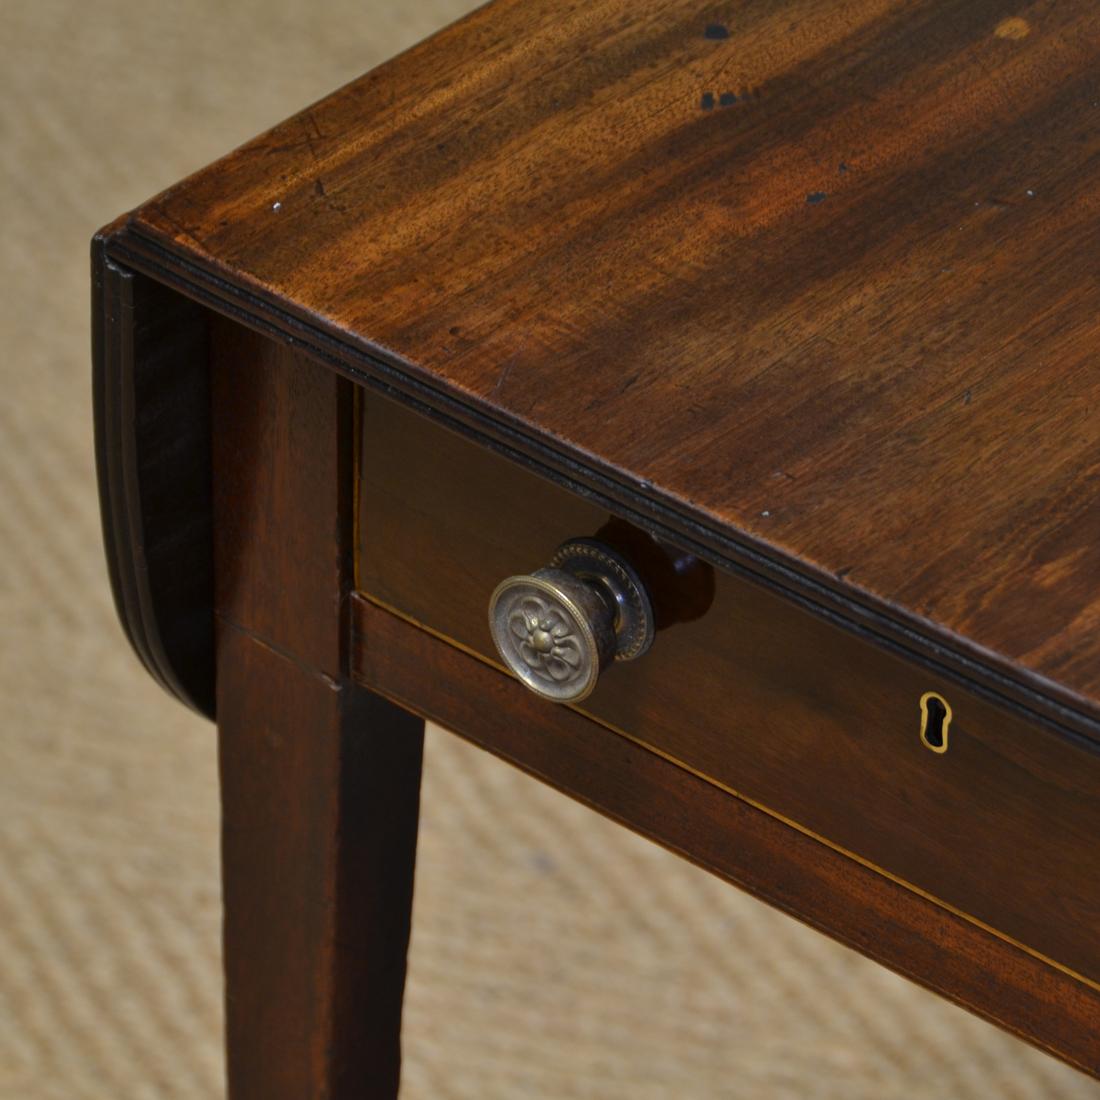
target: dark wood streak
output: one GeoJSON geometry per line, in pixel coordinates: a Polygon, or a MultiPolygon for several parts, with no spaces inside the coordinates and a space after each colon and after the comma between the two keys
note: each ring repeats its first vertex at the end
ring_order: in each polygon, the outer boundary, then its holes
{"type": "Polygon", "coordinates": [[[176,269],[201,284],[215,277],[338,338],[346,366],[354,350],[507,429],[526,433],[647,503],[661,502],[674,522],[730,539],[872,614],[1094,719],[1100,714],[1100,515],[1087,505],[1100,474],[1100,442],[1089,415],[1097,400],[1096,184],[1100,137],[1091,105],[1100,98],[1100,15],[1094,5],[945,0],[911,4],[745,6],[720,13],[730,38],[708,41],[699,12],[685,1],[628,7],[605,0],[597,4],[499,3],[461,22],[163,195],[136,214],[118,244],[176,269]],[[706,88],[753,93],[728,110],[699,111],[706,88]],[[1010,40],[994,33],[1005,17],[1023,18],[1030,33],[1010,40]]]}

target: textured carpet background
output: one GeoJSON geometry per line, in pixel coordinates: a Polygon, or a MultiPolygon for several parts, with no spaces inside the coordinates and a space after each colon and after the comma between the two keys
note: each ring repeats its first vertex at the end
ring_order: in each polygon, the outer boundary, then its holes
{"type": "MultiPolygon", "coordinates": [[[[159,693],[126,649],[105,588],[93,479],[88,371],[87,239],[99,224],[462,13],[464,0],[236,1],[9,0],[0,11],[0,328],[3,338],[0,460],[0,1096],[6,1100],[101,1100],[216,1097],[222,1094],[216,781],[213,730],[159,693]]],[[[430,731],[406,1033],[405,1095],[410,1098],[844,1098],[855,1099],[1097,1097],[1096,1085],[608,823],[439,731],[430,731]]]]}

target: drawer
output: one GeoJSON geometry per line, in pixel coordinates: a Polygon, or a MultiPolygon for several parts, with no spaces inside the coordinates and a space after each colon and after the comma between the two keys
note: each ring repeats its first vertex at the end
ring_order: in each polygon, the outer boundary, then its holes
{"type": "Polygon", "coordinates": [[[741,568],[696,560],[607,512],[600,504],[383,396],[362,395],[357,482],[357,587],[364,596],[499,668],[486,614],[491,594],[502,578],[544,567],[562,541],[581,536],[605,540],[631,559],[653,595],[657,630],[652,647],[640,659],[605,670],[594,692],[575,707],[610,731],[635,740],[703,778],[1094,985],[1100,980],[1100,759],[1096,746],[966,686],[965,681],[808,607],[741,568]],[[922,734],[922,719],[931,712],[935,727],[937,698],[945,702],[946,746],[922,734]]]}

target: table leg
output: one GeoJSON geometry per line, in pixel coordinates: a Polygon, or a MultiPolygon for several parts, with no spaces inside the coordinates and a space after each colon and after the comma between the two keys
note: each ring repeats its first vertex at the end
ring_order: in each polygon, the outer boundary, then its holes
{"type": "Polygon", "coordinates": [[[333,685],[238,631],[221,627],[218,672],[219,751],[223,804],[224,942],[229,1092],[230,1100],[370,1100],[396,1097],[400,1062],[399,1032],[413,882],[423,722],[361,688],[333,685]]]}
{"type": "Polygon", "coordinates": [[[414,870],[423,723],[348,679],[346,601],[353,582],[351,539],[353,395],[350,385],[302,355],[216,317],[211,326],[217,711],[223,815],[224,949],[229,1100],[393,1100],[398,1088],[400,1019],[414,870]]]}

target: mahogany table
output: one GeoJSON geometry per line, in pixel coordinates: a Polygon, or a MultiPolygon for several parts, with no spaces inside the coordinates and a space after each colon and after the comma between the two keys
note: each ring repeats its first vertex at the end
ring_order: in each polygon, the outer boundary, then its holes
{"type": "Polygon", "coordinates": [[[105,536],[119,617],[150,674],[218,724],[222,783],[228,1062],[232,1098],[391,1097],[398,1087],[400,1014],[416,835],[423,718],[430,718],[798,918],[1088,1072],[1100,1075],[1100,110],[1100,8],[1091,0],[721,4],[706,12],[685,0],[498,0],[199,172],[100,232],[93,252],[97,446],[105,536]]]}

